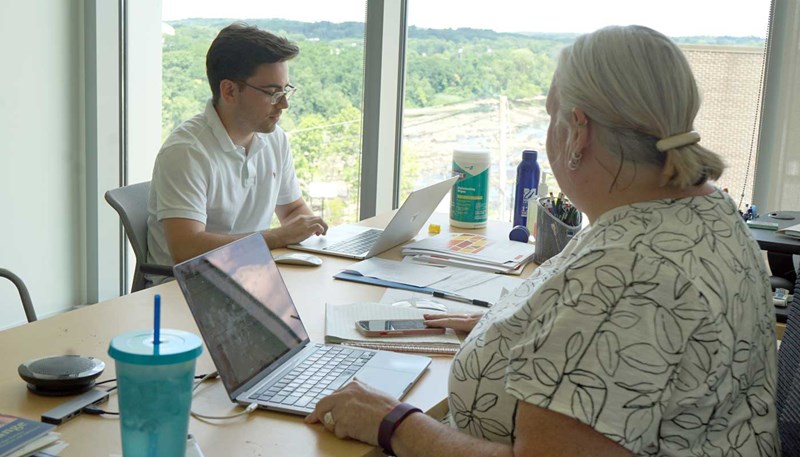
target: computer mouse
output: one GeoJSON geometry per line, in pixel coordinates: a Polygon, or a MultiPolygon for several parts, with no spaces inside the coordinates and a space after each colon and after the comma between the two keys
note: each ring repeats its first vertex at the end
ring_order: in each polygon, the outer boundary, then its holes
{"type": "Polygon", "coordinates": [[[447,312],[447,307],[443,304],[434,300],[426,299],[422,299],[412,298],[408,300],[403,300],[396,302],[392,303],[392,306],[405,307],[415,307],[421,309],[426,309],[434,311],[447,312]]]}
{"type": "Polygon", "coordinates": [[[312,254],[296,252],[288,253],[279,255],[274,258],[275,262],[281,264],[286,264],[308,266],[318,266],[322,264],[322,259],[312,254]]]}

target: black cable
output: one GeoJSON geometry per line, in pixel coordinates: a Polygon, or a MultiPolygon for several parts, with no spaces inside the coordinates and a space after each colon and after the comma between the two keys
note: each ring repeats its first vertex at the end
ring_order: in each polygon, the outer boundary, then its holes
{"type": "Polygon", "coordinates": [[[95,405],[90,405],[83,408],[81,412],[92,415],[119,415],[119,412],[107,411],[100,408],[95,405]]]}
{"type": "MultiPolygon", "coordinates": [[[[80,410],[84,413],[91,415],[119,415],[119,412],[107,411],[102,409],[96,405],[90,405],[85,407],[80,410]]],[[[195,379],[211,378],[216,376],[209,376],[209,374],[195,375],[194,378],[195,379]]],[[[100,385],[116,381],[116,379],[111,379],[96,383],[95,385],[100,385]]],[[[118,386],[113,386],[106,390],[106,392],[111,392],[117,389],[118,386]]]]}

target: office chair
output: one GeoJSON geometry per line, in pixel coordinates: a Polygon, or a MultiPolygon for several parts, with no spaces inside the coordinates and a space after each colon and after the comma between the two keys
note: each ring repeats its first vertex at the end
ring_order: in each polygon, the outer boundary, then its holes
{"type": "Polygon", "coordinates": [[[28,323],[38,320],[28,291],[22,279],[7,269],[0,268],[0,277],[4,277],[10,280],[16,287],[18,291],[26,316],[28,323]]]}
{"type": "Polygon", "coordinates": [[[148,181],[111,190],[105,192],[105,198],[111,207],[115,209],[119,216],[136,258],[136,265],[131,292],[135,292],[150,286],[151,282],[144,274],[173,277],[172,266],[152,264],[146,263],[147,257],[147,221],[148,217],[147,204],[149,196],[150,182],[148,181]]]}
{"type": "Polygon", "coordinates": [[[791,291],[797,277],[792,254],[780,253],[768,251],[767,254],[769,267],[772,273],[770,280],[772,289],[783,288],[791,291]]]}
{"type": "Polygon", "coordinates": [[[776,400],[778,423],[782,452],[783,456],[800,456],[800,375],[796,373],[800,370],[800,277],[795,280],[793,299],[790,304],[789,316],[778,354],[778,378],[776,400]]]}

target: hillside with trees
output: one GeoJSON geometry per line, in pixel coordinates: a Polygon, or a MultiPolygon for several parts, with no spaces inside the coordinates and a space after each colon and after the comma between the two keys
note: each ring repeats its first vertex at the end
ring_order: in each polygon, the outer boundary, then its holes
{"type": "MultiPolygon", "coordinates": [[[[281,120],[281,126],[290,136],[298,175],[306,193],[311,182],[337,182],[341,189],[339,197],[327,200],[326,214],[334,223],[338,220],[354,220],[360,169],[361,111],[364,59],[364,23],[339,23],[322,22],[310,23],[274,19],[246,21],[298,43],[302,52],[290,64],[290,79],[299,89],[281,120]]],[[[553,74],[557,52],[574,39],[575,35],[504,33],[474,29],[424,29],[411,26],[408,31],[405,100],[405,114],[462,104],[465,111],[497,110],[498,100],[506,100],[511,107],[527,107],[541,114],[543,102],[553,74]]],[[[231,23],[233,19],[189,19],[168,22],[175,32],[163,34],[162,133],[164,137],[181,122],[202,111],[210,92],[205,74],[205,55],[211,42],[221,28],[231,23]]],[[[676,39],[679,43],[763,46],[763,40],[756,38],[712,37],[686,37],[676,39]]],[[[416,158],[425,154],[425,146],[408,152],[409,160],[403,160],[404,192],[418,179],[404,179],[411,175],[431,174],[416,158]]]]}

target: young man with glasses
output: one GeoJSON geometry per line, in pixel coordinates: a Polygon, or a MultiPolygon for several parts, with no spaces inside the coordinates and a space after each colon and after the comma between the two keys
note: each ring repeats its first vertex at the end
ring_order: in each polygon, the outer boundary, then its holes
{"type": "Polygon", "coordinates": [[[327,232],[327,223],[313,214],[301,195],[286,134],[277,124],[283,111],[289,107],[289,99],[297,89],[289,83],[288,61],[299,53],[298,47],[284,38],[245,24],[236,23],[222,29],[209,48],[206,61],[207,76],[213,94],[204,112],[183,123],[170,134],[159,152],[154,168],[148,206],[148,261],[161,264],[178,263],[257,231],[261,232],[270,248],[282,247],[327,232]],[[281,227],[269,229],[274,213],[278,218],[281,227]]]}

